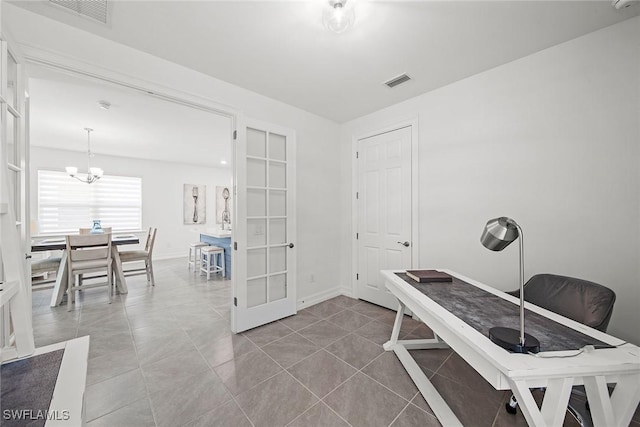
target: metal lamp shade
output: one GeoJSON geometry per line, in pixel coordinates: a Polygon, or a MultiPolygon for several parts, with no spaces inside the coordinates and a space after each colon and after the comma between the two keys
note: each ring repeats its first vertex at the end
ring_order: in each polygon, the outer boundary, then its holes
{"type": "Polygon", "coordinates": [[[485,247],[493,251],[501,251],[514,241],[519,237],[519,233],[516,222],[506,217],[499,217],[488,221],[482,233],[480,240],[485,247]]]}

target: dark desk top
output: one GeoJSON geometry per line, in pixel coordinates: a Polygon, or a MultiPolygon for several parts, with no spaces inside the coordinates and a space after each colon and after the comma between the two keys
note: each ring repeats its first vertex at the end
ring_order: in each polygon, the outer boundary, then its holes
{"type": "MultiPolygon", "coordinates": [[[[65,238],[57,238],[45,239],[32,243],[31,250],[32,252],[36,252],[58,250],[62,250],[66,249],[65,238]]],[[[120,245],[137,244],[139,243],[139,238],[134,235],[113,235],[112,238],[112,245],[116,246],[120,245]]]]}
{"type": "MultiPolygon", "coordinates": [[[[453,276],[453,282],[437,283],[418,283],[402,272],[396,275],[425,295],[476,330],[488,337],[490,327],[497,326],[519,328],[519,306],[453,276]]],[[[611,346],[601,341],[577,331],[525,308],[526,332],[537,338],[540,342],[540,351],[576,350],[586,345],[592,345],[605,348],[611,346]]]]}

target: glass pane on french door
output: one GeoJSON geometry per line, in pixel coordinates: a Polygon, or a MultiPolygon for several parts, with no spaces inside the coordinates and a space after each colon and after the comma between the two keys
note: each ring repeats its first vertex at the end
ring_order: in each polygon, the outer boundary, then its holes
{"type": "Polygon", "coordinates": [[[263,130],[247,128],[247,155],[246,172],[247,194],[246,202],[247,252],[247,307],[249,308],[288,298],[288,279],[287,260],[288,254],[287,231],[287,180],[286,137],[263,130]]]}

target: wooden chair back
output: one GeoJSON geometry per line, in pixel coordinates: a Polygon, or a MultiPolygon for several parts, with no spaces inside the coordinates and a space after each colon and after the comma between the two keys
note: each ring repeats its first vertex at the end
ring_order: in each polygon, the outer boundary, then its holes
{"type": "MultiPolygon", "coordinates": [[[[79,234],[82,235],[88,235],[92,229],[93,228],[79,228],[79,234]]],[[[101,234],[111,234],[112,232],[112,227],[104,227],[101,229],[105,232],[101,234]]]]}
{"type": "Polygon", "coordinates": [[[107,259],[111,259],[111,233],[103,234],[71,235],[66,236],[66,247],[71,270],[73,268],[73,262],[82,261],[87,261],[107,259]]]}
{"type": "Polygon", "coordinates": [[[157,233],[157,228],[151,227],[150,227],[148,231],[148,232],[145,245],[145,251],[149,253],[149,257],[151,257],[153,250],[155,242],[156,235],[157,233]]]}

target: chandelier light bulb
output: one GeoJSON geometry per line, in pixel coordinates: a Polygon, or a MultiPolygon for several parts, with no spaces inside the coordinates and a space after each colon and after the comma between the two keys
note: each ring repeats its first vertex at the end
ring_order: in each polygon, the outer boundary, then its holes
{"type": "Polygon", "coordinates": [[[323,23],[327,29],[338,34],[342,33],[349,29],[354,24],[355,18],[353,7],[346,7],[347,0],[329,0],[329,6],[323,14],[323,23]]]}

